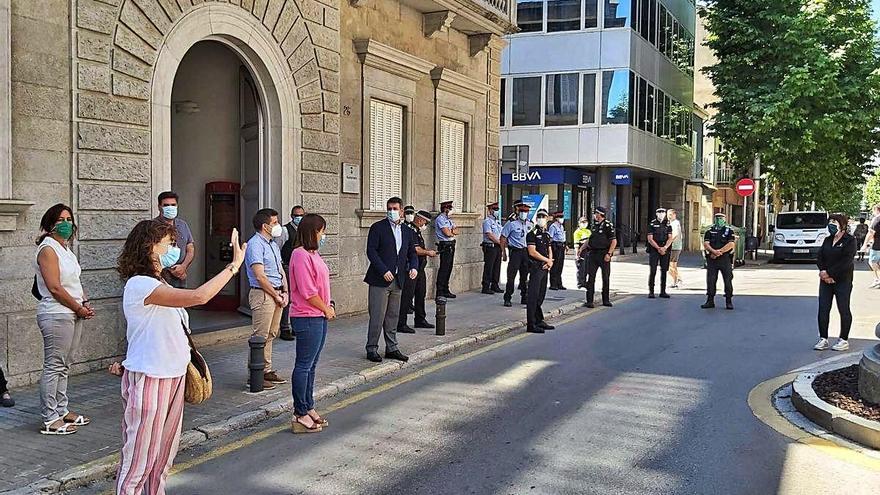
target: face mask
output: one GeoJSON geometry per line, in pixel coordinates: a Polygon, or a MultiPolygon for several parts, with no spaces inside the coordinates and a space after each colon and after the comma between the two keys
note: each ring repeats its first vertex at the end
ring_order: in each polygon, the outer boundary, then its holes
{"type": "Polygon", "coordinates": [[[294,216],[292,217],[292,221],[293,225],[298,227],[303,217],[298,215],[299,216],[294,216]]]}
{"type": "Polygon", "coordinates": [[[588,224],[584,222],[580,222],[582,223],[579,223],[579,227],[582,228],[587,228],[588,226],[588,224]]]}
{"type": "Polygon", "coordinates": [[[518,217],[519,219],[524,221],[528,219],[528,213],[526,212],[519,212],[518,217]]]}
{"type": "Polygon", "coordinates": [[[387,215],[388,220],[389,220],[393,223],[397,223],[399,220],[400,216],[400,212],[397,210],[388,210],[386,215],[387,215]]]}
{"type": "Polygon", "coordinates": [[[498,214],[497,211],[493,210],[490,210],[489,213],[489,217],[496,219],[498,218],[498,214]]]}
{"type": "Polygon", "coordinates": [[[163,206],[161,209],[164,218],[169,219],[175,219],[178,214],[178,206],[163,206]]]}
{"type": "Polygon", "coordinates": [[[319,249],[323,247],[325,244],[326,240],[326,236],[325,234],[321,234],[321,236],[319,239],[318,246],[319,244],[319,249]]]}
{"type": "Polygon", "coordinates": [[[181,251],[179,247],[171,245],[165,254],[160,256],[160,263],[163,268],[170,268],[176,264],[180,256],[181,251]]]}
{"type": "Polygon", "coordinates": [[[406,221],[411,223],[414,222],[415,216],[414,214],[408,214],[404,216],[406,221]]]}
{"type": "Polygon", "coordinates": [[[564,218],[558,218],[557,221],[559,224],[563,224],[564,222],[564,218]]]}
{"type": "Polygon", "coordinates": [[[721,227],[727,226],[726,225],[726,219],[722,218],[716,218],[715,221],[715,225],[721,227]]]}
{"type": "Polygon", "coordinates": [[[453,214],[453,210],[451,208],[447,210],[446,213],[447,216],[451,216],[453,214]]]}
{"type": "Polygon", "coordinates": [[[839,231],[839,228],[837,224],[833,223],[828,223],[827,228],[829,232],[832,236],[836,235],[839,231]]]}
{"type": "Polygon", "coordinates": [[[73,233],[73,223],[68,221],[62,221],[55,225],[53,230],[58,236],[65,240],[69,239],[73,233]]]}
{"type": "Polygon", "coordinates": [[[658,221],[662,221],[661,222],[665,220],[666,216],[664,213],[657,213],[656,216],[658,221]]]}
{"type": "Polygon", "coordinates": [[[536,223],[538,226],[543,228],[544,227],[547,225],[547,219],[545,218],[538,218],[540,219],[536,219],[536,223]]]}
{"type": "Polygon", "coordinates": [[[276,224],[271,227],[271,233],[270,231],[271,236],[276,238],[281,236],[283,230],[281,225],[277,224],[276,224]]]}
{"type": "Polygon", "coordinates": [[[427,228],[427,224],[424,224],[418,228],[422,231],[423,231],[427,228]]]}

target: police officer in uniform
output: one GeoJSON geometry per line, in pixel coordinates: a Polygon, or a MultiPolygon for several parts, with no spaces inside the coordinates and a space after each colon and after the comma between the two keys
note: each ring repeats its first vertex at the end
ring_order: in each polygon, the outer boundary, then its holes
{"type": "Polygon", "coordinates": [[[484,264],[482,279],[482,294],[488,294],[503,293],[499,286],[502,257],[501,241],[500,239],[502,226],[497,213],[499,206],[497,202],[487,204],[487,215],[482,224],[483,239],[481,244],[483,252],[484,264]]]}
{"type": "Polygon", "coordinates": [[[406,279],[402,293],[397,332],[402,333],[415,333],[415,330],[407,325],[408,313],[405,308],[413,307],[415,315],[414,320],[414,327],[431,329],[435,326],[426,320],[425,302],[426,294],[426,275],[425,270],[427,263],[427,258],[437,257],[437,251],[426,249],[426,247],[422,232],[431,219],[431,213],[420,209],[417,214],[412,213],[414,207],[408,206],[405,209],[405,226],[413,231],[413,241],[419,262],[418,267],[418,274],[416,279],[406,279]]]}
{"type": "Polygon", "coordinates": [[[505,307],[512,307],[511,299],[514,289],[514,282],[518,271],[519,275],[519,287],[521,295],[521,304],[527,304],[528,274],[528,263],[526,237],[532,226],[528,219],[530,209],[528,205],[518,200],[515,204],[517,218],[509,221],[504,226],[501,233],[502,259],[508,261],[506,285],[503,298],[505,307]]]}
{"type": "Polygon", "coordinates": [[[672,236],[672,227],[667,219],[666,209],[661,207],[656,210],[656,218],[650,222],[647,237],[650,270],[648,286],[649,290],[648,298],[655,299],[655,281],[658,264],[661,272],[660,277],[660,292],[659,297],[664,299],[670,297],[666,291],[666,283],[671,254],[669,250],[673,241],[672,236]]]}
{"type": "Polygon", "coordinates": [[[713,226],[706,233],[704,237],[704,246],[706,254],[707,270],[707,301],[700,307],[704,309],[710,309],[715,307],[714,299],[719,271],[723,275],[726,303],[726,309],[731,310],[735,309],[732,302],[733,292],[732,278],[733,280],[732,255],[735,245],[735,238],[733,230],[727,226],[726,217],[723,213],[716,213],[713,226]]]}
{"type": "Polygon", "coordinates": [[[552,238],[547,229],[548,215],[546,210],[540,209],[536,215],[536,227],[527,234],[526,238],[529,268],[529,275],[527,301],[527,332],[534,333],[540,333],[555,328],[544,321],[542,306],[546,294],[548,279],[548,274],[554,266],[554,256],[552,244],[552,238]]]}
{"type": "Polygon", "coordinates": [[[553,265],[549,275],[550,279],[550,290],[567,290],[562,284],[562,275],[567,247],[566,244],[566,233],[564,227],[564,211],[558,211],[553,214],[552,223],[547,230],[551,237],[553,257],[553,265]]]}
{"type": "Polygon", "coordinates": [[[611,307],[610,294],[610,263],[617,245],[616,232],[614,225],[606,219],[607,215],[607,209],[600,206],[594,209],[594,221],[590,228],[592,234],[587,241],[581,248],[579,256],[583,255],[586,260],[588,281],[587,279],[586,306],[590,308],[594,308],[594,295],[597,272],[601,267],[603,282],[602,297],[604,306],[611,307]]]}
{"type": "Polygon", "coordinates": [[[451,299],[457,298],[455,294],[451,293],[449,286],[450,279],[452,272],[455,252],[456,238],[458,231],[454,223],[450,218],[453,207],[453,201],[445,201],[440,204],[440,212],[435,221],[435,231],[438,250],[440,257],[440,265],[437,273],[436,286],[436,296],[451,299]]]}

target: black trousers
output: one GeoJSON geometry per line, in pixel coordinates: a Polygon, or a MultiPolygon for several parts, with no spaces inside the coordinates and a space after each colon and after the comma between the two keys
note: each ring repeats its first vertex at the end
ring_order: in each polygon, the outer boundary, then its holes
{"type": "Polygon", "coordinates": [[[586,255],[582,256],[583,257],[578,257],[576,261],[577,273],[577,279],[578,287],[586,287],[587,264],[586,255]]]}
{"type": "Polygon", "coordinates": [[[829,284],[820,281],[819,297],[818,321],[820,337],[824,338],[828,338],[828,331],[832,302],[835,298],[841,322],[840,339],[847,340],[852,325],[853,317],[850,308],[850,302],[853,285],[852,281],[829,284]]]}
{"type": "Polygon", "coordinates": [[[0,395],[8,391],[7,386],[7,382],[4,375],[2,368],[0,368],[0,395]]]}
{"type": "Polygon", "coordinates": [[[528,287],[528,277],[529,263],[528,254],[526,249],[509,248],[506,285],[504,295],[504,300],[507,301],[511,300],[514,289],[514,279],[519,272],[519,288],[522,298],[526,298],[528,287]]]}
{"type": "Polygon", "coordinates": [[[660,292],[665,294],[666,288],[667,274],[670,262],[670,254],[669,250],[665,255],[660,255],[657,251],[652,249],[649,255],[649,259],[650,271],[648,285],[650,293],[654,293],[655,282],[658,265],[660,269],[660,292]]]}
{"type": "Polygon", "coordinates": [[[450,293],[449,284],[453,266],[455,253],[455,242],[439,242],[438,247],[440,258],[440,265],[437,273],[436,288],[437,295],[444,295],[450,293]]]}
{"type": "Polygon", "coordinates": [[[502,257],[502,251],[500,245],[494,244],[491,247],[486,245],[482,245],[484,264],[482,278],[482,288],[485,290],[499,287],[502,257]]]}
{"type": "Polygon", "coordinates": [[[601,269],[603,285],[602,290],[602,299],[603,303],[610,303],[610,262],[605,261],[604,258],[608,251],[604,249],[599,250],[591,251],[586,255],[585,259],[587,267],[586,298],[586,303],[593,303],[595,290],[596,278],[599,269],[601,269]]]}
{"type": "Polygon", "coordinates": [[[415,322],[426,321],[425,301],[426,295],[426,278],[425,269],[427,262],[427,258],[419,257],[419,263],[418,274],[415,280],[407,278],[402,289],[401,300],[398,322],[398,328],[403,328],[407,323],[408,309],[414,306],[415,322]]]}
{"type": "Polygon", "coordinates": [[[529,261],[529,273],[527,303],[527,324],[528,328],[533,328],[539,323],[544,321],[542,306],[546,295],[548,279],[549,275],[547,270],[543,269],[543,263],[531,261],[529,261]]]}
{"type": "Polygon", "coordinates": [[[561,242],[554,242],[551,244],[553,257],[553,265],[550,271],[549,278],[550,276],[550,287],[559,288],[563,286],[562,279],[562,272],[564,267],[565,255],[565,244],[561,242]]]}
{"type": "Polygon", "coordinates": [[[712,298],[716,295],[718,274],[721,272],[724,283],[725,298],[733,298],[733,287],[732,283],[733,275],[733,269],[730,257],[729,255],[724,255],[717,259],[707,258],[707,294],[708,298],[712,298]]]}

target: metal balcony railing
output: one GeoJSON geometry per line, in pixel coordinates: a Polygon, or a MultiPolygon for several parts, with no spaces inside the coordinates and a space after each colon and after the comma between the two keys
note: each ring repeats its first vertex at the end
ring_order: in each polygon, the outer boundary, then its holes
{"type": "Polygon", "coordinates": [[[493,11],[496,13],[502,18],[508,21],[512,24],[516,25],[516,4],[515,0],[472,0],[477,4],[488,10],[493,11]]]}
{"type": "Polygon", "coordinates": [[[695,160],[693,164],[692,175],[692,180],[700,182],[711,182],[711,170],[705,166],[704,162],[699,160],[695,160]]]}
{"type": "Polygon", "coordinates": [[[729,184],[733,182],[736,178],[735,172],[733,168],[725,166],[719,166],[716,170],[716,183],[721,184],[729,184]]]}

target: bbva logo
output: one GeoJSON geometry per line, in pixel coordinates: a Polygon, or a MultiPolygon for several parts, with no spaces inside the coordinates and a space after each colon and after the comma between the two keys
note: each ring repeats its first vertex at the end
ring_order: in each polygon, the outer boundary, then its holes
{"type": "Polygon", "coordinates": [[[619,173],[615,175],[615,179],[618,180],[625,180],[629,178],[629,173],[619,173]]]}
{"type": "Polygon", "coordinates": [[[515,173],[511,175],[511,180],[515,182],[520,181],[524,181],[541,180],[541,176],[539,171],[533,171],[526,173],[518,173],[520,174],[515,173]]]}

